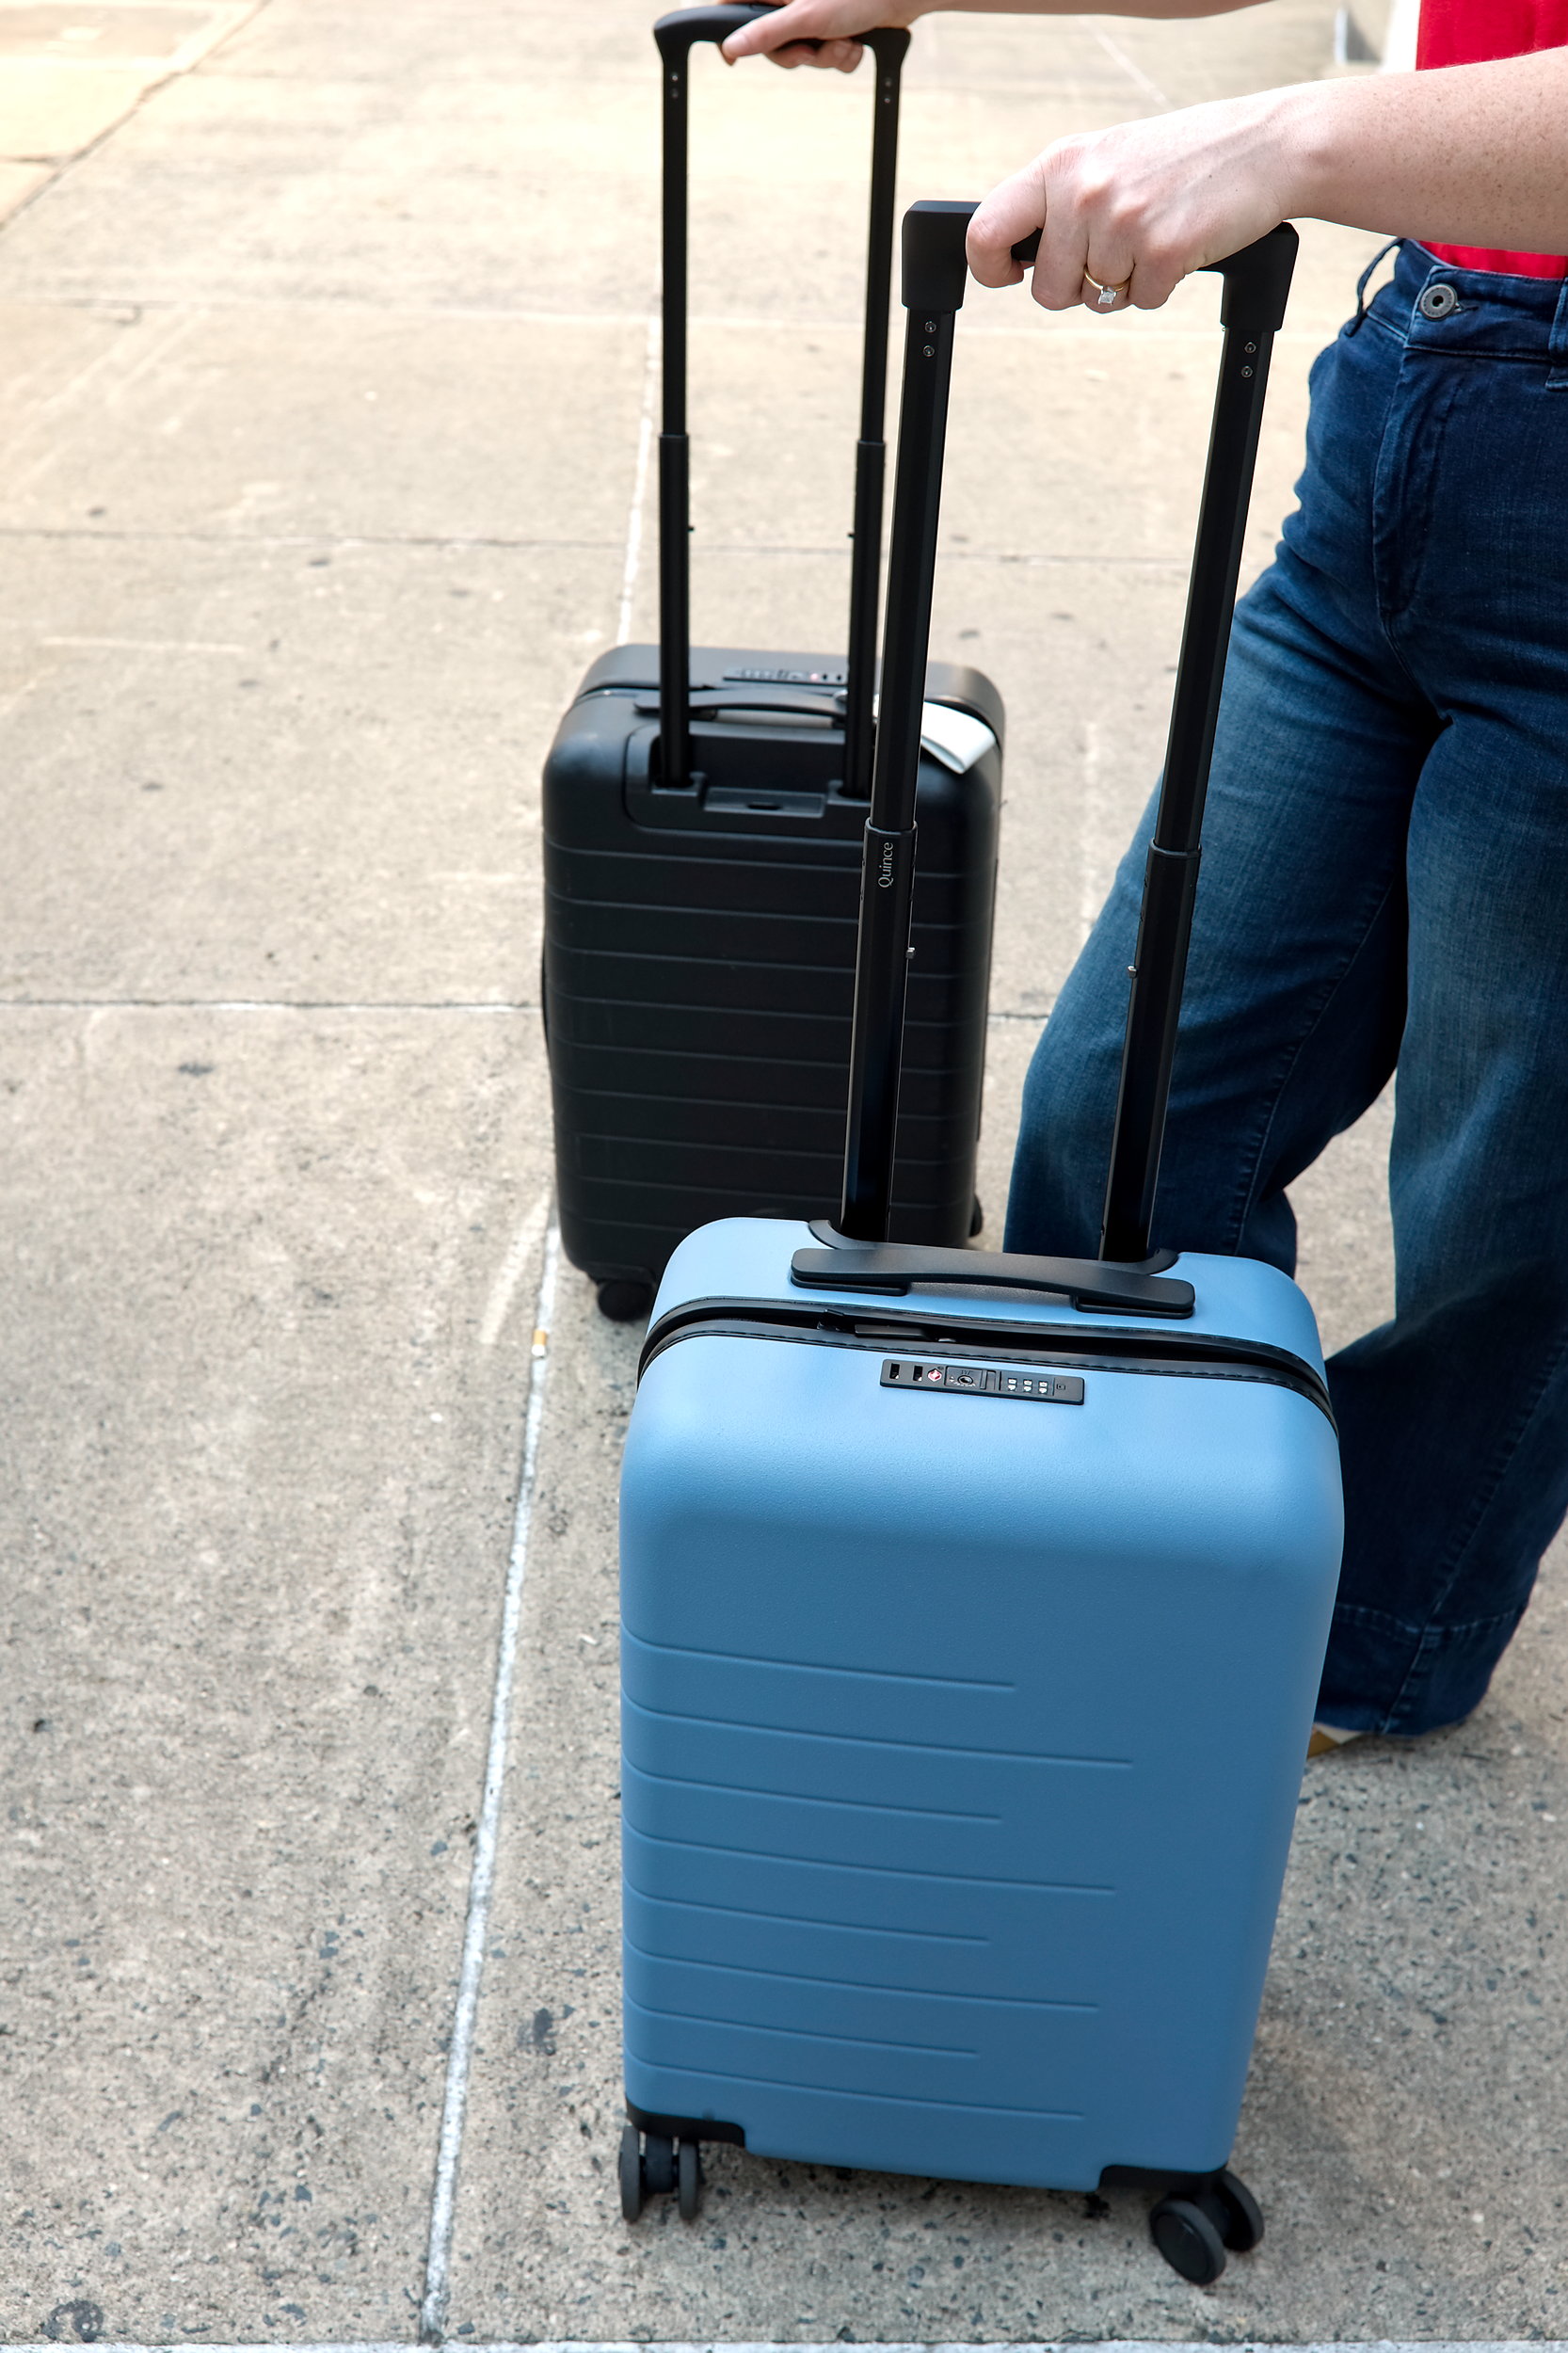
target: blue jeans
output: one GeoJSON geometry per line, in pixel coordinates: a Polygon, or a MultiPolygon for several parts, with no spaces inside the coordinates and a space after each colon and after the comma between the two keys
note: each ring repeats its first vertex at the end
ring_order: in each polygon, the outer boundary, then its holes
{"type": "MultiPolygon", "coordinates": [[[[1343,1448],[1348,1542],[1319,1716],[1339,1727],[1415,1736],[1473,1710],[1527,1606],[1541,1555],[1568,1509],[1568,296],[1556,282],[1457,270],[1405,244],[1392,281],[1315,363],[1306,468],[1272,568],[1239,604],[1219,725],[1188,981],[1155,1224],[1155,1244],[1251,1256],[1293,1272],[1296,1225],[1285,1190],[1399,1073],[1390,1176],[1397,1275],[1395,1318],[1336,1354],[1328,1369],[1343,1448]]],[[[1008,1249],[1095,1254],[1151,807],[1046,1031],[1028,1078],[1009,1208],[1008,1249]]]]}

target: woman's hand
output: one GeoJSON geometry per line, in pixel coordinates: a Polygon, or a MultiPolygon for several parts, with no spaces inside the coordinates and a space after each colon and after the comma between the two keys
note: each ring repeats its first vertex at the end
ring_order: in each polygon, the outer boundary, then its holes
{"type": "Polygon", "coordinates": [[[720,54],[731,64],[753,55],[767,55],[775,64],[787,68],[802,65],[853,72],[862,54],[859,35],[881,26],[907,26],[929,4],[929,0],[789,0],[789,4],[756,20],[724,41],[720,54]]]}
{"type": "Polygon", "coordinates": [[[1190,271],[1231,255],[1302,208],[1294,165],[1301,147],[1297,127],[1310,111],[1316,85],[1219,102],[1058,141],[990,193],[971,222],[967,242],[970,268],[979,282],[993,288],[1017,282],[1024,274],[1010,248],[1038,228],[1042,233],[1032,281],[1033,298],[1048,309],[1159,307],[1190,271]],[[1113,303],[1101,300],[1101,289],[1116,291],[1113,303]]]}

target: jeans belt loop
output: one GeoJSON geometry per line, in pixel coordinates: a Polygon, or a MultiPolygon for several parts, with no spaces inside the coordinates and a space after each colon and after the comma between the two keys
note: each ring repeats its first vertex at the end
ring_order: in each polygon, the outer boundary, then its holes
{"type": "Polygon", "coordinates": [[[1395,237],[1384,244],[1373,257],[1360,275],[1356,287],[1356,309],[1352,318],[1344,330],[1347,335],[1353,336],[1358,332],[1365,320],[1368,307],[1367,289],[1374,272],[1388,253],[1403,247],[1405,240],[1401,237],[1395,237]]]}
{"type": "Polygon", "coordinates": [[[1553,323],[1549,333],[1548,347],[1553,365],[1546,380],[1546,389],[1568,389],[1568,275],[1561,282],[1553,323]]]}

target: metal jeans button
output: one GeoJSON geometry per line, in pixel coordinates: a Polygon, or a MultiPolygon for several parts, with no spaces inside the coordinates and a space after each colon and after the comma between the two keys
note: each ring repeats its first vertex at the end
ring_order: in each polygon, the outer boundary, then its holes
{"type": "Polygon", "coordinates": [[[1459,297],[1456,289],[1447,281],[1435,281],[1425,288],[1418,297],[1416,307],[1427,319],[1435,321],[1448,317],[1459,306],[1459,297]]]}

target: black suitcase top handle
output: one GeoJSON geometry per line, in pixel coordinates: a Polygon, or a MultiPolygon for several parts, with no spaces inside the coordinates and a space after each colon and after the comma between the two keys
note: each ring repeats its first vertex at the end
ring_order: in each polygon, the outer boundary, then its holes
{"type": "Polygon", "coordinates": [[[952,1284],[964,1288],[1000,1289],[1066,1296],[1074,1306],[1176,1319],[1192,1315],[1195,1292],[1186,1280],[1162,1279],[1155,1270],[1173,1262],[1168,1254],[1153,1257],[1144,1269],[1091,1261],[887,1243],[858,1245],[839,1241],[834,1246],[795,1252],[792,1263],[792,1281],[805,1288],[904,1295],[914,1284],[952,1284]]]}
{"type": "MultiPolygon", "coordinates": [[[[702,5],[661,17],[653,28],[663,62],[663,382],[659,464],[660,515],[660,757],[662,783],[683,787],[691,775],[689,460],[686,405],[688,289],[688,64],[694,43],[721,41],[772,8],[738,0],[736,5],[702,5]]],[[[875,60],[875,80],[860,418],[854,495],[843,788],[847,795],[863,798],[870,790],[886,445],[884,436],[901,69],[911,39],[905,28],[885,27],[860,36],[875,60]]]]}
{"type": "MultiPolygon", "coordinates": [[[[872,1246],[842,1254],[868,1289],[955,1279],[950,1254],[887,1249],[916,854],[915,804],[953,329],[967,283],[965,239],[974,202],[920,202],[904,216],[902,296],[907,317],[882,679],[871,809],[865,834],[843,1193],[838,1232],[845,1241],[872,1246]],[[911,1260],[932,1258],[924,1278],[911,1260]]],[[[1219,377],[1160,802],[1146,865],[1099,1258],[1151,1279],[1150,1230],[1198,869],[1202,819],[1273,336],[1282,320],[1299,240],[1286,224],[1213,267],[1224,278],[1219,377]]],[[[807,1286],[827,1279],[820,1252],[797,1253],[793,1273],[807,1286]]],[[[1032,261],[1038,237],[1014,249],[1018,260],[1032,261]]]]}

